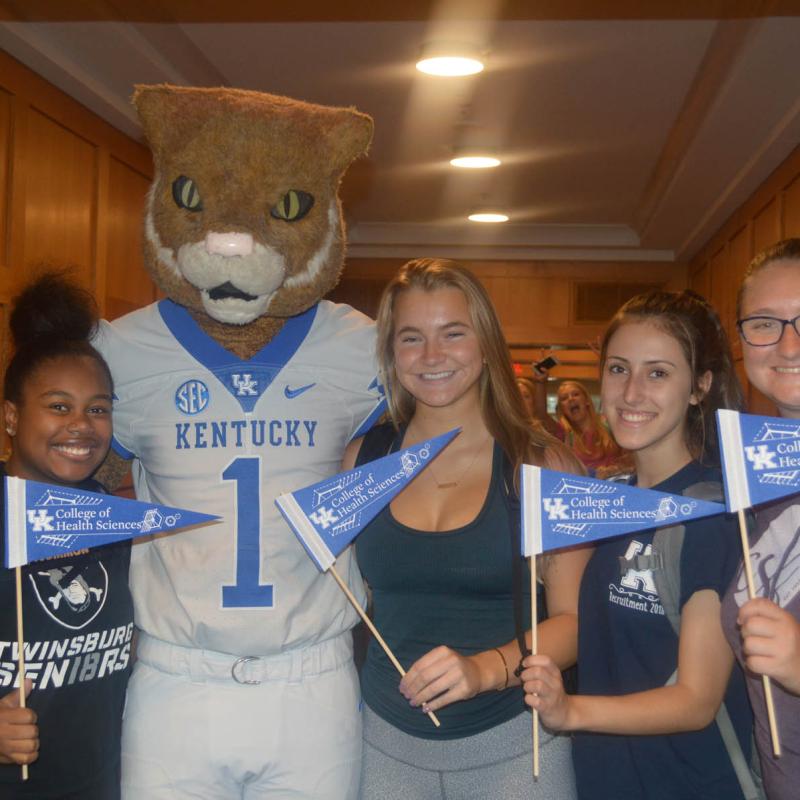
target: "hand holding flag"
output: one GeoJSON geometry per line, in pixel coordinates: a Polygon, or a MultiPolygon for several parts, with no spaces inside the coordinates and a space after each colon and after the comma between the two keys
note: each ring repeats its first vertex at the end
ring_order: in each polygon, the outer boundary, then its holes
{"type": "MultiPolygon", "coordinates": [[[[634,487],[627,484],[562,473],[523,464],[521,470],[522,555],[530,559],[532,620],[537,620],[536,565],[535,556],[553,550],[601,540],[646,529],[724,513],[722,505],[688,497],[634,487]]],[[[539,774],[538,751],[538,711],[533,710],[533,770],[535,777],[539,774]]],[[[537,654],[537,629],[535,623],[532,627],[532,653],[537,654]]]]}
{"type": "MultiPolygon", "coordinates": [[[[336,558],[393,498],[434,459],[460,430],[456,429],[291,493],[279,496],[275,502],[284,517],[320,571],[329,571],[402,677],[405,671],[334,567],[336,558]]],[[[427,714],[438,728],[440,723],[432,711],[427,714]]]]}
{"type": "MultiPolygon", "coordinates": [[[[743,563],[749,600],[754,599],[756,595],[744,509],[772,501],[800,492],[800,421],[796,420],[745,414],[729,410],[717,410],[720,450],[722,457],[727,509],[738,514],[743,554],[743,563]]],[[[774,756],[780,757],[781,749],[776,720],[770,678],[766,675],[762,675],[774,756]]]]}
{"type": "MultiPolygon", "coordinates": [[[[12,477],[5,477],[4,567],[15,568],[19,691],[19,706],[25,708],[25,674],[21,566],[31,562],[149,534],[164,532],[215,521],[219,517],[58,485],[53,485],[12,477]]],[[[29,765],[23,764],[22,779],[27,781],[29,765]]]]}

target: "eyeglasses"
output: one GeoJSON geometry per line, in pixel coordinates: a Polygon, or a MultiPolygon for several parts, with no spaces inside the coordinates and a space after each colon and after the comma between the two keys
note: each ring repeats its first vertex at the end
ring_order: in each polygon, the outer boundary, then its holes
{"type": "Polygon", "coordinates": [[[777,344],[782,338],[787,325],[791,325],[798,336],[800,335],[797,324],[800,319],[799,315],[792,319],[783,319],[766,316],[754,316],[738,320],[736,324],[742,337],[749,345],[761,347],[777,344]]]}

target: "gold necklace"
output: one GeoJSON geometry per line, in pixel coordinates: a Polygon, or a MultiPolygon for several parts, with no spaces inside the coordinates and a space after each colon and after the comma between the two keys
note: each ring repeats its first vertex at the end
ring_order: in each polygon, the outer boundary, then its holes
{"type": "Polygon", "coordinates": [[[485,443],[490,437],[487,436],[487,439],[483,440],[478,447],[476,447],[475,453],[467,466],[461,473],[456,480],[441,482],[438,480],[431,464],[427,468],[436,485],[437,489],[448,489],[457,487],[461,481],[465,478],[475,463],[479,454],[483,448],[485,443]]]}

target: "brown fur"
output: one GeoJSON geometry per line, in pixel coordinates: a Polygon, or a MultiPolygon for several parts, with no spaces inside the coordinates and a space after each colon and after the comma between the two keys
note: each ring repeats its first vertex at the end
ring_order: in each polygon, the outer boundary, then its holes
{"type": "Polygon", "coordinates": [[[351,109],[323,107],[263,93],[231,89],[198,89],[163,85],[137,87],[133,99],[153,152],[156,169],[148,213],[159,244],[145,232],[145,261],[156,283],[169,298],[188,308],[204,330],[222,345],[243,358],[253,355],[276,334],[285,318],[306,310],[337,284],[344,257],[343,226],[337,192],[341,177],[352,160],[365,152],[373,132],[370,118],[351,109]],[[200,289],[161,257],[163,247],[174,260],[181,246],[202,243],[208,233],[250,233],[256,243],[279,254],[285,264],[285,275],[261,317],[238,325],[211,318],[203,305],[200,289]],[[271,218],[270,211],[290,189],[312,193],[315,203],[306,217],[293,223],[271,218]],[[172,195],[172,182],[181,175],[193,179],[200,193],[204,209],[193,213],[177,206],[172,195]],[[285,281],[303,274],[315,256],[321,264],[313,279],[291,286],[285,281]]]}

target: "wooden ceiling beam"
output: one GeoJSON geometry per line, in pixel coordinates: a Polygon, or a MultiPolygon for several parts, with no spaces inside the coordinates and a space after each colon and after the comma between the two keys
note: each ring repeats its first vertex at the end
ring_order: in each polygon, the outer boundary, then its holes
{"type": "Polygon", "coordinates": [[[645,4],[639,0],[508,0],[499,4],[490,0],[460,0],[456,3],[428,0],[377,0],[370,2],[363,0],[306,0],[302,3],[265,3],[261,0],[230,0],[222,4],[217,0],[0,0],[0,21],[114,21],[164,23],[263,22],[298,22],[421,21],[444,16],[462,19],[534,20],[682,20],[750,18],[772,16],[800,16],[797,0],[649,0],[645,4]]]}

